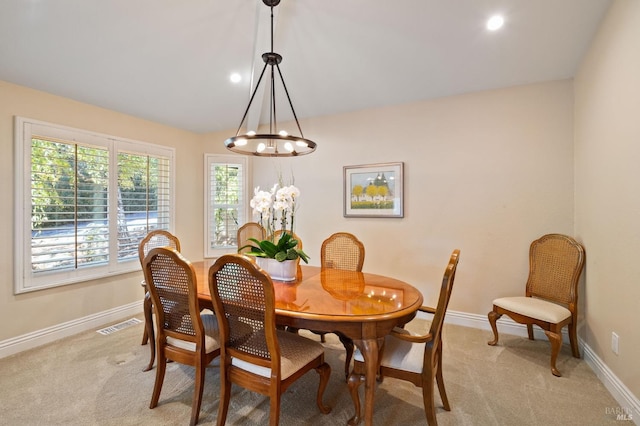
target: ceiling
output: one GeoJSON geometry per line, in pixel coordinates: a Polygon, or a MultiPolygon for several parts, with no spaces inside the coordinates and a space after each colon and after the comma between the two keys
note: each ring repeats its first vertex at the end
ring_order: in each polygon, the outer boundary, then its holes
{"type": "MultiPolygon", "coordinates": [[[[280,66],[299,119],[435,98],[469,92],[573,77],[611,1],[605,0],[283,0],[275,9],[274,50],[285,58],[280,66]],[[493,33],[485,30],[485,21],[496,12],[505,15],[505,26],[493,33]]],[[[0,80],[25,86],[198,133],[237,128],[249,98],[252,69],[262,70],[261,54],[269,50],[269,8],[257,0],[4,0],[0,1],[0,80]],[[238,84],[230,83],[230,73],[239,72],[244,79],[238,84]]],[[[278,104],[278,121],[292,119],[286,104],[278,104]]],[[[285,98],[276,92],[277,100],[285,98]]]]}

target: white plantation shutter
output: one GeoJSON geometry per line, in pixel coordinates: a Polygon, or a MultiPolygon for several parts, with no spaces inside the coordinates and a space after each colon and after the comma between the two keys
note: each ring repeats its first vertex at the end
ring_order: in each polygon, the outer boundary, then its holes
{"type": "Polygon", "coordinates": [[[19,293],[78,282],[140,269],[137,252],[138,242],[152,229],[171,229],[173,225],[173,181],[174,149],[99,134],[18,117],[15,122],[16,187],[15,216],[15,292],[19,293]]]}
{"type": "Polygon", "coordinates": [[[171,199],[170,182],[171,173],[170,158],[125,152],[118,152],[118,259],[123,260],[138,259],[138,245],[141,240],[149,231],[159,229],[169,230],[171,214],[171,199]],[[131,188],[132,180],[138,184],[136,189],[131,188]],[[134,176],[130,175],[132,171],[136,172],[134,176]]]}
{"type": "Polygon", "coordinates": [[[235,253],[237,249],[237,229],[247,221],[248,202],[247,198],[248,190],[248,162],[246,157],[231,155],[205,155],[205,184],[207,199],[205,218],[206,239],[205,244],[205,257],[212,257],[227,253],[235,253]]]}
{"type": "Polygon", "coordinates": [[[109,238],[108,217],[108,179],[109,151],[101,146],[89,146],[52,140],[42,136],[34,135],[31,140],[31,202],[32,206],[31,225],[31,268],[34,273],[44,271],[48,272],[106,264],[109,260],[108,243],[109,238]],[[52,188],[57,188],[58,197],[51,198],[52,188]]]}

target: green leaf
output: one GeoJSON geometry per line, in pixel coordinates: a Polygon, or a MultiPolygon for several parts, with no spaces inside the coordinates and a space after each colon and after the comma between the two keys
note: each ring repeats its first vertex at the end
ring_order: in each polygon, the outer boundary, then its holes
{"type": "Polygon", "coordinates": [[[301,250],[297,250],[298,255],[304,262],[308,264],[309,257],[306,253],[301,250]]]}
{"type": "Polygon", "coordinates": [[[283,251],[280,251],[276,253],[274,258],[278,261],[281,262],[285,260],[287,260],[287,253],[283,251]]]}

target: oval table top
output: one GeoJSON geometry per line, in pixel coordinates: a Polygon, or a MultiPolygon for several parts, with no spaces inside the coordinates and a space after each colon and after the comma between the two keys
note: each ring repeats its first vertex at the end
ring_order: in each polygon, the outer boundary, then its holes
{"type": "MultiPolygon", "coordinates": [[[[273,281],[276,298],[276,310],[279,315],[290,315],[311,320],[327,320],[327,317],[336,316],[336,320],[360,322],[370,320],[377,321],[401,317],[415,311],[423,303],[422,295],[417,289],[405,282],[385,276],[368,273],[330,269],[323,269],[313,266],[301,265],[298,269],[298,278],[293,282],[273,281]]],[[[199,299],[210,300],[208,281],[208,270],[215,260],[207,260],[193,263],[197,278],[199,299]]]]}

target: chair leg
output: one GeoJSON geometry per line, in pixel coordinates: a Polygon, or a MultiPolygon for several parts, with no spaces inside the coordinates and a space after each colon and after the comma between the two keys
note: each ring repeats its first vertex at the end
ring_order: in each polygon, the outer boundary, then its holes
{"type": "Polygon", "coordinates": [[[163,353],[159,353],[157,366],[156,371],[156,378],[150,406],[149,408],[153,409],[157,406],[162,387],[166,369],[166,359],[163,353]]]}
{"type": "Polygon", "coordinates": [[[221,382],[220,396],[218,412],[217,417],[217,426],[225,426],[226,421],[230,399],[231,387],[231,383],[226,377],[227,372],[223,371],[223,367],[221,364],[220,368],[221,382]]]}
{"type": "Polygon", "coordinates": [[[580,358],[579,348],[577,336],[577,325],[575,321],[569,324],[569,335],[572,352],[573,357],[578,358],[580,358]]]}
{"type": "Polygon", "coordinates": [[[143,335],[141,345],[146,345],[148,342],[149,338],[147,329],[146,324],[146,320],[145,322],[145,326],[143,330],[143,335]]]}
{"type": "Polygon", "coordinates": [[[205,372],[206,370],[201,361],[195,366],[195,384],[194,395],[192,405],[192,410],[191,417],[190,426],[195,426],[198,422],[201,404],[204,386],[205,378],[205,372]]]}
{"type": "Polygon", "coordinates": [[[546,334],[550,342],[551,346],[551,358],[550,363],[552,374],[558,377],[561,377],[561,373],[557,370],[556,365],[556,360],[562,344],[561,337],[560,335],[554,332],[545,330],[545,334],[546,334]]]}
{"type": "Polygon", "coordinates": [[[270,426],[279,426],[280,402],[281,396],[280,392],[278,392],[270,397],[270,420],[269,422],[270,426]]]}
{"type": "Polygon", "coordinates": [[[439,391],[443,405],[444,409],[447,411],[451,411],[450,405],[448,399],[446,392],[443,378],[442,367],[442,344],[441,341],[438,350],[437,359],[436,380],[439,391]]]}
{"type": "Polygon", "coordinates": [[[154,333],[153,324],[152,309],[153,309],[150,295],[147,291],[143,302],[143,306],[145,322],[145,331],[143,335],[143,344],[145,344],[145,336],[150,342],[149,346],[150,352],[150,360],[148,366],[142,371],[148,371],[152,369],[154,364],[156,347],[155,342],[155,337],[154,333]]]}
{"type": "Polygon", "coordinates": [[[349,338],[340,333],[336,333],[344,347],[346,352],[345,363],[345,380],[349,381],[348,380],[350,369],[351,361],[353,357],[354,349],[354,345],[353,341],[349,338]]]}
{"type": "Polygon", "coordinates": [[[353,417],[348,421],[348,425],[352,426],[357,425],[361,421],[360,406],[360,399],[358,389],[361,383],[365,381],[364,375],[359,372],[355,372],[357,368],[354,365],[354,370],[349,376],[347,381],[350,393],[354,406],[355,413],[353,417]]]}
{"type": "Polygon", "coordinates": [[[327,406],[323,404],[323,398],[324,392],[328,384],[330,377],[331,373],[331,369],[329,365],[325,362],[318,367],[316,369],[320,377],[320,381],[317,396],[317,404],[319,409],[323,414],[327,414],[331,412],[331,407],[327,406]]]}
{"type": "Polygon", "coordinates": [[[428,426],[437,426],[437,421],[435,413],[434,394],[434,375],[433,365],[425,365],[424,369],[428,370],[423,372],[423,380],[422,384],[423,402],[428,426]]]}
{"type": "Polygon", "coordinates": [[[533,329],[533,325],[531,324],[526,324],[528,335],[529,340],[535,340],[534,337],[533,329]]]}
{"type": "Polygon", "coordinates": [[[492,329],[493,330],[494,338],[493,340],[488,342],[488,345],[494,346],[498,343],[498,339],[499,339],[496,321],[503,315],[501,315],[494,311],[492,311],[488,313],[488,319],[492,329]]]}

